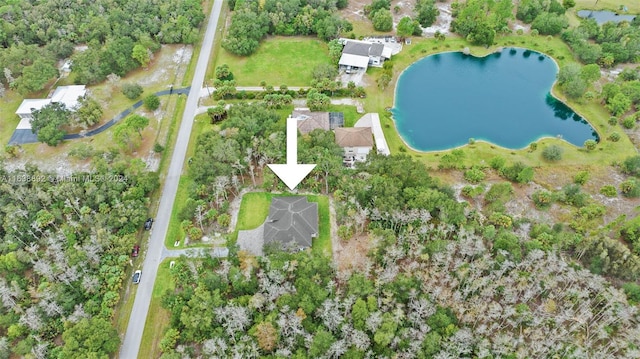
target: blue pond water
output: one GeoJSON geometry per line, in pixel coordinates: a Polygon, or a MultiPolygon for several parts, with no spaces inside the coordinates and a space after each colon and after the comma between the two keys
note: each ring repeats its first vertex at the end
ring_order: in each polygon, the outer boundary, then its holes
{"type": "Polygon", "coordinates": [[[480,58],[454,52],[432,55],[418,61],[405,70],[398,80],[395,105],[392,111],[399,134],[413,148],[423,151],[444,150],[467,144],[470,138],[487,141],[505,148],[514,149],[522,148],[543,137],[559,137],[577,146],[582,146],[586,139],[598,139],[597,134],[587,121],[549,94],[558,70],[554,61],[547,56],[533,51],[513,48],[480,58]]]}
{"type": "Polygon", "coordinates": [[[627,21],[631,22],[637,15],[620,14],[620,15],[613,12],[604,10],[600,11],[584,10],[579,10],[577,13],[578,16],[582,18],[591,18],[595,19],[598,24],[601,25],[607,22],[617,22],[627,21]]]}

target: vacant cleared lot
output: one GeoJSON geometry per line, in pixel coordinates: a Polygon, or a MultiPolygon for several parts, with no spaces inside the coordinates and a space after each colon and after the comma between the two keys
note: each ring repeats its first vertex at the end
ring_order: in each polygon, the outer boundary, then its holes
{"type": "Polygon", "coordinates": [[[235,56],[223,49],[218,52],[215,62],[215,67],[226,63],[233,74],[238,86],[259,86],[262,81],[277,88],[281,85],[294,86],[309,86],[312,78],[312,71],[316,65],[330,62],[327,44],[317,38],[303,37],[270,37],[262,42],[256,53],[246,57],[235,56]]]}

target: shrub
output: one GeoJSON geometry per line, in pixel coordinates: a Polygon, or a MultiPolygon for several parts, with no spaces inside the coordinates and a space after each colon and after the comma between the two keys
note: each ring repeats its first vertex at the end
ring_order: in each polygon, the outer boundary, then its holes
{"type": "Polygon", "coordinates": [[[587,181],[589,178],[589,172],[587,171],[580,171],[575,175],[573,180],[574,182],[575,183],[579,185],[584,185],[587,181]]]}
{"type": "Polygon", "coordinates": [[[438,167],[440,169],[461,169],[465,167],[463,161],[465,157],[465,152],[461,149],[455,149],[441,157],[438,167]]]}
{"type": "MultiPolygon", "coordinates": [[[[489,223],[499,227],[510,228],[512,225],[512,218],[507,215],[497,212],[493,212],[489,217],[489,223]]],[[[500,248],[498,249],[503,249],[507,250],[504,248],[500,248]]],[[[496,241],[497,245],[498,241],[496,241]]]]}
{"type": "Polygon", "coordinates": [[[597,143],[595,140],[591,139],[584,141],[584,146],[586,150],[591,151],[595,149],[597,145],[597,143]]]}
{"type": "Polygon", "coordinates": [[[91,157],[95,154],[95,152],[93,148],[90,144],[83,143],[79,143],[76,147],[72,148],[69,152],[69,156],[75,157],[82,160],[85,160],[91,157]]]}
{"type": "Polygon", "coordinates": [[[599,193],[603,195],[610,198],[616,197],[618,193],[614,185],[605,185],[600,189],[599,193]]]}
{"type": "Polygon", "coordinates": [[[621,138],[620,134],[618,132],[615,132],[611,133],[608,139],[612,142],[618,142],[621,138]]]}
{"type": "Polygon", "coordinates": [[[637,180],[634,178],[630,178],[620,184],[620,191],[622,192],[623,196],[631,198],[639,197],[640,195],[640,187],[637,180]]]}
{"type": "Polygon", "coordinates": [[[533,201],[535,206],[540,209],[547,208],[553,203],[554,199],[554,197],[552,193],[548,191],[544,190],[539,190],[535,192],[534,192],[532,196],[533,201]]]}
{"type": "Polygon", "coordinates": [[[469,198],[475,198],[484,192],[484,187],[480,186],[473,186],[467,185],[462,188],[461,192],[462,196],[469,198]]]}
{"type": "Polygon", "coordinates": [[[629,282],[624,284],[623,283],[622,287],[630,303],[630,304],[635,305],[639,303],[640,303],[640,287],[637,283],[631,282],[629,282]]]}
{"type": "Polygon", "coordinates": [[[640,174],[640,155],[636,155],[638,156],[633,156],[626,159],[625,159],[621,165],[621,171],[626,174],[634,175],[635,176],[639,176],[640,174]]]}
{"type": "Polygon", "coordinates": [[[511,166],[507,167],[503,167],[500,171],[501,175],[507,179],[514,182],[521,183],[527,183],[533,180],[534,172],[532,167],[527,166],[520,162],[516,162],[511,166]]]}
{"type": "Polygon", "coordinates": [[[563,187],[559,200],[564,203],[570,205],[577,207],[583,207],[587,202],[589,195],[581,191],[581,186],[574,184],[570,184],[563,187]]]}
{"type": "Polygon", "coordinates": [[[152,111],[153,111],[159,108],[160,104],[160,100],[158,96],[154,94],[147,96],[144,100],[144,104],[146,108],[152,111]]]}
{"type": "Polygon", "coordinates": [[[18,146],[14,145],[6,145],[5,148],[5,152],[10,156],[8,157],[14,158],[18,156],[19,150],[18,146]]]}
{"type": "Polygon", "coordinates": [[[163,152],[164,150],[164,146],[163,146],[159,143],[156,142],[154,145],[153,150],[154,152],[159,153],[163,152]]]}
{"type": "Polygon", "coordinates": [[[514,192],[512,185],[508,182],[502,182],[504,183],[493,184],[485,196],[485,202],[488,204],[487,209],[490,211],[495,211],[500,212],[504,211],[505,207],[505,203],[510,200],[514,192]]]}
{"type": "Polygon", "coordinates": [[[618,122],[618,118],[614,116],[611,116],[608,121],[609,125],[613,126],[617,124],[618,122]]]}
{"type": "Polygon", "coordinates": [[[500,170],[505,167],[506,161],[503,157],[497,156],[492,158],[491,158],[489,162],[490,167],[494,169],[495,170],[500,170]]]}
{"type": "Polygon", "coordinates": [[[478,183],[484,180],[486,176],[484,172],[480,169],[479,168],[474,166],[470,169],[464,172],[464,179],[472,183],[478,183]]]}
{"type": "Polygon", "coordinates": [[[626,129],[631,129],[635,127],[636,121],[635,117],[633,115],[631,116],[627,116],[622,122],[623,127],[628,128],[626,129]]]}
{"type": "Polygon", "coordinates": [[[129,99],[133,100],[138,98],[143,92],[143,87],[136,83],[130,84],[132,83],[127,83],[123,85],[122,89],[122,93],[129,99]]]}
{"type": "Polygon", "coordinates": [[[552,145],[545,148],[542,153],[542,157],[546,160],[555,162],[561,160],[562,158],[563,150],[560,146],[556,145],[552,145]]]}
{"type": "Polygon", "coordinates": [[[533,152],[533,151],[537,150],[538,144],[536,142],[532,142],[529,146],[530,151],[533,152]]]}

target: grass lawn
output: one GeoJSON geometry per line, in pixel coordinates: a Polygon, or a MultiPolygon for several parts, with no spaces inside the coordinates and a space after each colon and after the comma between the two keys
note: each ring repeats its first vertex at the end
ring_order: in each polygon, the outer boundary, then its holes
{"type": "Polygon", "coordinates": [[[193,180],[188,173],[188,159],[192,157],[195,151],[196,141],[199,135],[212,127],[206,114],[196,116],[194,122],[188,148],[186,155],[187,160],[184,165],[183,174],[180,179],[176,196],[173,206],[170,221],[165,239],[165,246],[170,249],[184,248],[184,243],[185,233],[182,231],[178,214],[184,204],[189,196],[189,190],[193,184],[193,180]],[[174,242],[180,240],[180,245],[174,248],[174,242]]]}
{"type": "Polygon", "coordinates": [[[271,193],[261,192],[251,192],[245,194],[242,198],[237,220],[236,229],[239,230],[248,230],[257,228],[264,222],[268,214],[271,201],[273,196],[271,193]]]}
{"type": "Polygon", "coordinates": [[[0,99],[0,106],[2,107],[2,111],[0,111],[0,140],[3,147],[7,144],[20,120],[20,119],[15,113],[21,103],[23,98],[20,95],[13,91],[6,91],[4,97],[0,99]]]}
{"type": "Polygon", "coordinates": [[[628,9],[628,13],[633,14],[640,14],[640,2],[636,0],[598,0],[597,2],[594,0],[576,0],[576,4],[575,9],[603,10],[605,9],[614,11],[618,10],[621,5],[625,5],[628,9]]]}
{"type": "MultiPolygon", "coordinates": [[[[236,233],[240,230],[254,229],[263,223],[267,217],[271,200],[275,196],[289,196],[294,195],[289,193],[276,194],[265,192],[251,192],[245,194],[242,199],[240,208],[234,237],[238,238],[236,233]]],[[[319,237],[313,240],[312,252],[316,254],[323,254],[331,256],[332,251],[331,242],[329,204],[328,197],[321,195],[306,195],[309,202],[314,202],[318,203],[319,215],[319,237]]]]}
{"type": "MultiPolygon", "coordinates": [[[[437,167],[441,152],[431,152],[427,153],[414,151],[407,147],[398,134],[390,114],[385,108],[394,106],[395,84],[400,73],[414,62],[430,54],[449,51],[459,51],[468,46],[472,54],[479,56],[487,55],[498,48],[511,46],[528,48],[546,53],[554,57],[560,66],[575,61],[569,48],[558,37],[526,36],[514,36],[498,37],[496,45],[490,48],[471,46],[462,38],[448,38],[443,42],[438,42],[433,39],[415,39],[411,45],[405,46],[402,52],[394,57],[394,77],[389,87],[382,91],[373,85],[366,90],[368,95],[365,101],[365,109],[369,112],[379,112],[385,136],[392,153],[405,152],[419,159],[429,166],[437,167]]],[[[485,143],[464,146],[467,165],[489,159],[494,156],[499,155],[514,161],[520,161],[535,166],[549,165],[541,157],[540,153],[545,146],[552,143],[562,146],[565,150],[562,160],[556,164],[560,166],[571,165],[593,165],[618,161],[635,154],[636,150],[619,125],[611,126],[606,123],[610,116],[602,106],[595,102],[585,102],[567,101],[555,87],[553,91],[555,96],[568,103],[572,109],[587,119],[598,132],[602,140],[595,151],[589,153],[562,140],[556,139],[546,139],[538,141],[538,150],[530,153],[528,148],[517,150],[509,150],[485,143]],[[605,140],[613,131],[623,135],[619,142],[611,142],[605,140]]],[[[367,72],[373,83],[382,73],[382,69],[370,68],[367,72]]]]}
{"type": "Polygon", "coordinates": [[[342,112],[344,115],[344,127],[353,127],[356,121],[361,118],[363,114],[358,114],[355,106],[349,105],[330,105],[327,111],[330,112],[342,112]]]}
{"type": "Polygon", "coordinates": [[[312,250],[314,254],[322,254],[331,257],[332,255],[331,231],[330,224],[329,201],[328,196],[319,195],[311,195],[307,196],[309,201],[318,203],[319,213],[319,235],[313,242],[312,250]]]}
{"type": "Polygon", "coordinates": [[[159,344],[169,323],[170,317],[170,313],[161,306],[161,296],[168,290],[173,290],[175,287],[175,283],[169,272],[169,267],[171,259],[166,259],[160,265],[158,269],[157,279],[154,285],[150,306],[144,329],[140,347],[139,358],[158,358],[160,354],[159,344]]]}
{"type": "MultiPolygon", "coordinates": [[[[276,88],[283,84],[290,86],[309,86],[312,79],[312,71],[316,65],[330,62],[327,44],[317,38],[305,37],[282,37],[278,36],[268,38],[262,41],[257,51],[249,57],[241,57],[233,55],[221,48],[215,58],[215,66],[227,64],[233,74],[238,86],[259,86],[262,80],[276,88]]],[[[208,80],[213,81],[213,72],[208,80]]]]}

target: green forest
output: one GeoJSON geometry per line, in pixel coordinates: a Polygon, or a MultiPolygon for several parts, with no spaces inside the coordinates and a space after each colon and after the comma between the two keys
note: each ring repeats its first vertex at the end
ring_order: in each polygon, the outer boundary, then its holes
{"type": "MultiPolygon", "coordinates": [[[[229,259],[179,259],[171,271],[176,287],[163,295],[162,304],[171,314],[170,326],[161,341],[162,358],[177,358],[198,353],[210,357],[316,358],[321,357],[365,358],[370,357],[462,358],[558,356],[563,358],[596,357],[636,358],[638,351],[637,315],[634,305],[640,302],[637,220],[620,219],[608,224],[603,221],[604,208],[581,189],[589,174],[578,174],[574,182],[557,191],[539,191],[532,200],[541,208],[557,203],[573,213],[571,222],[552,225],[510,215],[506,204],[514,198],[514,187],[534,180],[533,168],[496,157],[489,167],[459,168],[461,151],[443,159],[441,170],[457,167],[471,184],[462,189],[463,201],[458,201],[452,188],[431,176],[429,168],[405,155],[373,156],[354,170],[342,168],[332,132],[317,130],[299,139],[300,158],[303,163],[317,163],[317,168],[299,185],[299,190],[333,195],[340,240],[349,242],[356,236],[367,235],[372,241],[370,250],[359,254],[367,259],[367,265],[359,271],[338,272],[331,259],[313,252],[291,254],[270,250],[265,257],[255,258],[233,249],[229,259]],[[491,171],[506,179],[486,187],[476,185],[491,171]],[[469,201],[482,200],[483,210],[471,209],[469,201]]],[[[190,173],[194,180],[191,196],[181,211],[183,227],[196,235],[227,227],[229,203],[246,186],[259,186],[272,192],[285,189],[262,164],[283,161],[284,136],[277,114],[263,105],[232,105],[218,131],[205,132],[199,137],[190,173]],[[216,163],[205,167],[193,163],[216,163]]],[[[640,157],[630,158],[618,168],[634,182],[640,157]]]]}
{"type": "Polygon", "coordinates": [[[114,309],[119,300],[124,281],[130,271],[130,251],[147,216],[148,196],[159,184],[157,174],[146,171],[143,161],[125,159],[114,153],[103,153],[104,158],[94,160],[94,171],[63,176],[43,172],[28,164],[26,170],[9,172],[0,169],[0,209],[3,221],[0,227],[0,270],[2,274],[0,278],[0,358],[19,357],[47,358],[104,358],[116,351],[120,341],[119,336],[112,324],[114,309]]]}
{"type": "Polygon", "coordinates": [[[36,1],[2,0],[0,4],[0,66],[3,70],[0,83],[23,94],[42,90],[49,80],[58,75],[57,60],[71,57],[76,84],[93,84],[103,80],[111,73],[121,76],[134,69],[147,64],[151,54],[159,49],[160,44],[183,43],[193,44],[198,38],[198,27],[205,17],[199,0],[174,0],[158,2],[149,0],[135,1],[116,1],[106,0],[69,2],[61,1],[36,1]],[[84,46],[83,50],[74,51],[75,46],[84,46]]]}

